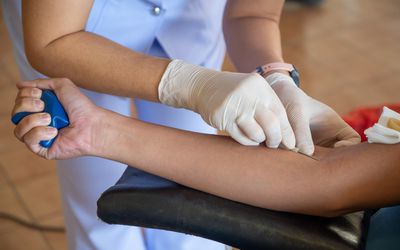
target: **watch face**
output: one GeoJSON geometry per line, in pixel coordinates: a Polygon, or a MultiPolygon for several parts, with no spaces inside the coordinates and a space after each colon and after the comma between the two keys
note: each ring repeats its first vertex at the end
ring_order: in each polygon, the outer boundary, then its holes
{"type": "Polygon", "coordinates": [[[300,85],[300,80],[299,73],[295,67],[293,65],[294,69],[295,70],[290,71],[289,73],[291,77],[294,81],[297,86],[299,87],[300,85]]]}

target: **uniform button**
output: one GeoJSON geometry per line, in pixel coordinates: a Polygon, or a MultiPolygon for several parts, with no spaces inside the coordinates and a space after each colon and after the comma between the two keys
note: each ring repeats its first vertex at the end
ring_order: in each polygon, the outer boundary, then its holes
{"type": "Polygon", "coordinates": [[[152,10],[152,14],[156,16],[160,15],[161,11],[161,8],[158,6],[154,6],[152,10]]]}

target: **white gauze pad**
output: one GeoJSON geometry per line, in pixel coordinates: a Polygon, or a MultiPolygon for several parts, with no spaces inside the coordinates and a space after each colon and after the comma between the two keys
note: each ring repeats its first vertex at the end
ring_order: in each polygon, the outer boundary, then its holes
{"type": "Polygon", "coordinates": [[[364,133],[368,139],[368,143],[372,143],[393,144],[400,143],[400,114],[386,107],[384,107],[381,115],[377,123],[373,126],[364,131],[364,133]]]}

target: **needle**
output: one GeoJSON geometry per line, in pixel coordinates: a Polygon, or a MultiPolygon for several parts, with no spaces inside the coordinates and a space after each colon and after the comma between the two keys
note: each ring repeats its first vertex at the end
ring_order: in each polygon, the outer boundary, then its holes
{"type": "Polygon", "coordinates": [[[307,157],[317,161],[318,161],[320,160],[315,157],[314,156],[305,154],[301,152],[297,152],[305,156],[307,156],[307,157]]]}
{"type": "Polygon", "coordinates": [[[315,157],[311,155],[308,155],[299,151],[299,149],[295,147],[296,148],[294,148],[289,151],[293,151],[293,152],[301,154],[305,156],[314,160],[318,161],[320,160],[315,157]]]}

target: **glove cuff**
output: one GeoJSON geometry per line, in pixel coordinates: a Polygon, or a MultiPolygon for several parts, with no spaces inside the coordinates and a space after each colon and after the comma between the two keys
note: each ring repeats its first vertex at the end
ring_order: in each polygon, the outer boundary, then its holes
{"type": "Polygon", "coordinates": [[[190,64],[180,60],[172,60],[167,67],[162,77],[158,87],[158,94],[160,102],[166,105],[178,108],[185,108],[197,112],[197,100],[200,93],[206,83],[219,72],[199,66],[190,64]]]}
{"type": "Polygon", "coordinates": [[[180,60],[172,60],[167,67],[160,81],[158,88],[158,95],[160,102],[166,105],[178,108],[183,108],[187,106],[187,102],[190,94],[187,86],[185,86],[188,82],[184,80],[188,71],[186,63],[180,60]]]}

